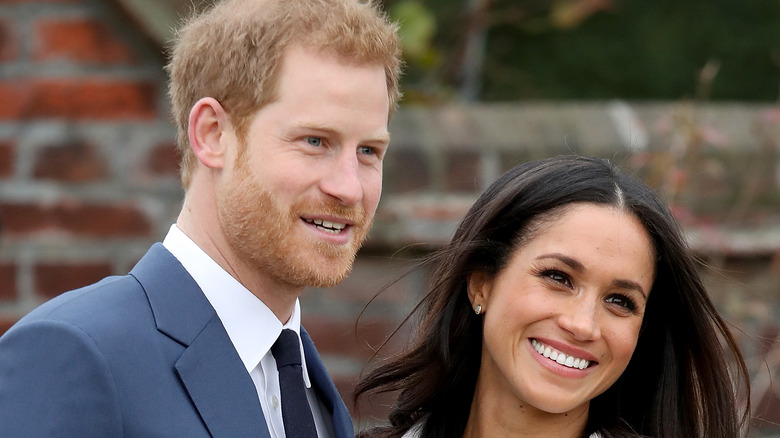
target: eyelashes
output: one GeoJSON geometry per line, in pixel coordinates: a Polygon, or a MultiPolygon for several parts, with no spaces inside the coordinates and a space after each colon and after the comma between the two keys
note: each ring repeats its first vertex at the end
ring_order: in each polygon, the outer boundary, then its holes
{"type": "Polygon", "coordinates": [[[636,313],[637,307],[636,303],[632,299],[625,295],[619,294],[611,294],[606,300],[608,303],[617,305],[624,308],[632,313],[636,313]]]}
{"type": "MultiPolygon", "coordinates": [[[[554,268],[539,268],[536,275],[547,281],[568,289],[574,289],[575,287],[573,278],[564,271],[554,268]]],[[[626,294],[618,293],[610,293],[603,302],[614,307],[622,313],[637,314],[638,306],[635,300],[626,294]]]]}
{"type": "Polygon", "coordinates": [[[550,269],[542,269],[539,275],[549,280],[554,282],[559,283],[569,288],[573,288],[573,284],[572,280],[570,276],[564,272],[556,269],[548,268],[550,269]]]}

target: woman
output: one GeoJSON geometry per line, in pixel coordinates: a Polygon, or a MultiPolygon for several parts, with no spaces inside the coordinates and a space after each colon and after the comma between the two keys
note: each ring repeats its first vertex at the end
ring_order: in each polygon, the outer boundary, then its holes
{"type": "Polygon", "coordinates": [[[373,370],[357,386],[355,395],[400,391],[389,417],[390,425],[365,431],[363,437],[511,437],[534,436],[581,437],[736,438],[749,410],[739,411],[736,391],[749,392],[746,366],[724,321],[717,313],[700,281],[693,259],[670,212],[660,198],[644,185],[601,159],[566,156],[522,164],[505,174],[481,195],[461,223],[450,244],[430,258],[435,267],[428,293],[416,310],[423,316],[415,341],[406,352],[373,370]]]}

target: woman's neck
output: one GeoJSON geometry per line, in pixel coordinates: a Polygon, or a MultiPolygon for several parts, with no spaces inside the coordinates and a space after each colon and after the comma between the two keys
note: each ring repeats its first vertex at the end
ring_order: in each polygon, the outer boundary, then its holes
{"type": "Polygon", "coordinates": [[[472,401],[469,418],[464,433],[463,438],[493,437],[498,438],[534,438],[539,437],[580,438],[587,424],[588,412],[588,404],[567,413],[555,414],[544,412],[534,407],[517,400],[508,400],[492,395],[482,394],[477,391],[472,401]]]}

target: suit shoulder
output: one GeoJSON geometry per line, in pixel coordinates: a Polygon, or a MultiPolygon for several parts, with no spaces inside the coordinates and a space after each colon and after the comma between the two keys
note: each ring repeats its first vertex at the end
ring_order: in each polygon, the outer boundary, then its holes
{"type": "Polygon", "coordinates": [[[66,292],[44,303],[23,317],[11,330],[16,327],[46,321],[58,321],[76,326],[88,331],[90,327],[95,328],[103,328],[120,324],[122,320],[129,317],[136,320],[138,312],[149,312],[148,301],[142,287],[136,279],[129,275],[108,277],[98,282],[79,289],[66,292]]]}
{"type": "Polygon", "coordinates": [[[75,324],[55,319],[34,319],[29,322],[17,324],[0,338],[0,432],[0,436],[121,436],[120,403],[109,362],[91,334],[75,324]],[[84,416],[84,412],[90,412],[90,421],[73,421],[84,416]],[[30,420],[31,412],[36,412],[35,420],[30,420]]]}

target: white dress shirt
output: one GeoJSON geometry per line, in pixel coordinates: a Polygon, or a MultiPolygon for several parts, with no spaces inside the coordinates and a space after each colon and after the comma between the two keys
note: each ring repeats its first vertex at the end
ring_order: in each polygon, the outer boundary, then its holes
{"type": "MultiPolygon", "coordinates": [[[[300,304],[297,300],[290,320],[283,324],[268,307],[206,254],[202,249],[174,224],[170,229],[163,242],[163,246],[176,257],[200,287],[219,317],[232,343],[254,383],[271,438],[286,438],[282,419],[279,380],[275,360],[270,350],[283,329],[292,329],[300,336],[300,304]]],[[[303,348],[301,343],[302,369],[307,396],[319,437],[328,438],[335,436],[327,410],[316,395],[309,379],[303,348]]]]}

